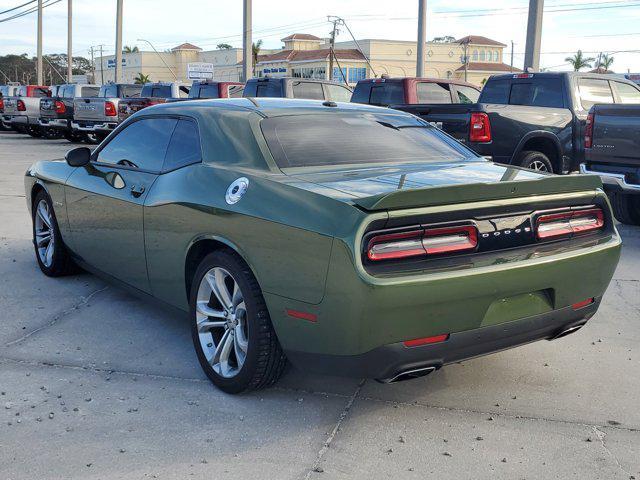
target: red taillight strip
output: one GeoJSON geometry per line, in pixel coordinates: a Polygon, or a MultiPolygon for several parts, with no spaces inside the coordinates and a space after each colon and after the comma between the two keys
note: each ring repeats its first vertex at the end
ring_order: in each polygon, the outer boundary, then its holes
{"type": "Polygon", "coordinates": [[[473,226],[462,226],[460,227],[449,227],[425,230],[425,234],[423,242],[427,254],[433,254],[450,253],[460,251],[475,249],[477,245],[477,229],[473,226]]]}
{"type": "Polygon", "coordinates": [[[317,322],[317,315],[311,313],[294,310],[290,309],[286,310],[287,315],[293,318],[301,319],[306,320],[312,322],[317,322]]]}
{"type": "Polygon", "coordinates": [[[379,235],[372,238],[369,242],[367,250],[367,255],[369,259],[373,261],[397,258],[403,258],[412,256],[423,255],[427,253],[422,243],[423,230],[416,230],[414,231],[379,235]]]}
{"type": "Polygon", "coordinates": [[[594,208],[596,209],[580,210],[549,214],[538,217],[536,224],[536,234],[538,239],[546,239],[582,233],[597,230],[603,228],[604,224],[604,213],[600,208],[594,208]]]}
{"type": "Polygon", "coordinates": [[[592,298],[594,297],[583,300],[583,301],[572,304],[572,309],[577,310],[583,308],[595,302],[595,298],[592,298]]]}
{"type": "Polygon", "coordinates": [[[435,336],[420,338],[406,341],[402,342],[405,347],[415,347],[430,344],[439,343],[448,340],[450,334],[439,335],[435,336]]]}

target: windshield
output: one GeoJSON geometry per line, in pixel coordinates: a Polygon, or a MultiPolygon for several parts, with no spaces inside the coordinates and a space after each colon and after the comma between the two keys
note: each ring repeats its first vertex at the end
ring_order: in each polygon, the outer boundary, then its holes
{"type": "Polygon", "coordinates": [[[279,168],[351,164],[382,164],[443,162],[454,162],[478,157],[474,153],[456,142],[439,130],[414,117],[385,114],[322,114],[276,117],[264,119],[261,123],[262,129],[270,149],[277,163],[279,168]]]}

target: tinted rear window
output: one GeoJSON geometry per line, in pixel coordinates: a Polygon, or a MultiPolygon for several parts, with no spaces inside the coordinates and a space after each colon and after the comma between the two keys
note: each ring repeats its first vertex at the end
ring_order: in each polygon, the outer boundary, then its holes
{"type": "Polygon", "coordinates": [[[278,81],[259,81],[255,82],[248,82],[244,90],[243,96],[248,97],[274,97],[279,98],[284,96],[282,93],[282,84],[278,81]]]}
{"type": "Polygon", "coordinates": [[[386,82],[384,83],[372,85],[369,97],[369,104],[382,106],[386,106],[396,104],[405,104],[403,83],[399,82],[386,82]]]}
{"type": "Polygon", "coordinates": [[[148,86],[144,86],[142,90],[141,97],[152,97],[167,98],[171,97],[171,85],[158,85],[154,86],[150,85],[148,86]]]}
{"type": "Polygon", "coordinates": [[[99,87],[82,87],[81,90],[80,96],[83,97],[93,97],[97,96],[99,91],[99,87]]]}
{"type": "Polygon", "coordinates": [[[448,85],[428,82],[419,82],[416,86],[418,104],[419,103],[447,104],[452,103],[450,91],[448,85]]]}
{"type": "Polygon", "coordinates": [[[293,96],[294,98],[305,99],[322,100],[324,99],[324,95],[322,87],[322,84],[313,82],[295,81],[292,84],[293,96]]]}
{"type": "Polygon", "coordinates": [[[143,87],[139,86],[130,85],[128,86],[121,86],[120,91],[120,98],[135,98],[140,97],[141,92],[143,87]]]}
{"type": "Polygon", "coordinates": [[[263,132],[278,166],[282,168],[293,167],[351,164],[368,164],[372,163],[391,164],[399,163],[452,162],[476,157],[474,153],[449,138],[439,130],[411,117],[367,113],[363,114],[311,115],[274,117],[263,120],[261,124],[263,132]]]}
{"type": "Polygon", "coordinates": [[[516,82],[512,84],[509,104],[513,105],[524,105],[561,108],[564,106],[562,82],[560,78],[542,78],[527,82],[516,82]]]}
{"type": "Polygon", "coordinates": [[[212,85],[200,85],[199,87],[198,98],[219,98],[219,89],[217,83],[212,85]]]}

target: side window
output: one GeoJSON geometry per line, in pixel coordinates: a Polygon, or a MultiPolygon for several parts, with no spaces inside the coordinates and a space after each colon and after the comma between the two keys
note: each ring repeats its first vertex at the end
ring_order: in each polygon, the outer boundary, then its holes
{"type": "Polygon", "coordinates": [[[563,91],[561,79],[535,79],[531,82],[515,82],[512,84],[509,104],[513,105],[517,105],[564,108],[563,91]]]}
{"type": "Polygon", "coordinates": [[[352,92],[348,89],[338,85],[324,84],[328,94],[328,99],[333,101],[340,102],[350,102],[352,94],[352,92]]]}
{"type": "Polygon", "coordinates": [[[228,87],[228,97],[231,98],[238,98],[243,96],[244,88],[244,86],[240,85],[231,85],[229,86],[228,87]]]}
{"type": "Polygon", "coordinates": [[[640,90],[633,86],[625,83],[614,81],[613,84],[620,98],[621,103],[626,104],[640,104],[640,90]]]}
{"type": "Polygon", "coordinates": [[[180,119],[177,123],[170,140],[162,170],[167,171],[172,170],[201,161],[201,151],[200,140],[196,123],[192,121],[180,119]]]}
{"type": "Polygon", "coordinates": [[[445,84],[432,83],[428,82],[419,82],[416,87],[417,91],[417,97],[418,103],[448,104],[452,102],[449,86],[445,84]]]}
{"type": "Polygon", "coordinates": [[[594,104],[599,103],[609,104],[614,103],[613,95],[608,81],[603,79],[582,78],[578,80],[579,92],[582,108],[585,110],[589,110],[594,104]]]}
{"type": "Polygon", "coordinates": [[[97,162],[131,167],[154,171],[161,171],[169,142],[177,122],[177,119],[165,118],[147,118],[131,123],[113,138],[98,154],[97,162]]]}
{"type": "Polygon", "coordinates": [[[295,98],[306,99],[323,100],[324,96],[321,83],[309,82],[293,82],[292,86],[293,90],[293,97],[295,98]]]}
{"type": "Polygon", "coordinates": [[[497,80],[493,81],[489,80],[485,85],[480,95],[479,102],[482,103],[507,104],[509,100],[509,92],[511,83],[507,80],[497,80]]]}
{"type": "Polygon", "coordinates": [[[115,98],[118,96],[117,87],[116,85],[111,85],[107,87],[105,95],[106,98],[115,98]]]}
{"type": "Polygon", "coordinates": [[[183,86],[179,86],[178,93],[178,97],[181,98],[188,98],[189,96],[189,91],[190,91],[189,87],[183,86]]]}
{"type": "Polygon", "coordinates": [[[455,88],[459,103],[468,104],[477,103],[479,98],[480,92],[473,88],[465,86],[460,85],[456,85],[455,88]]]}

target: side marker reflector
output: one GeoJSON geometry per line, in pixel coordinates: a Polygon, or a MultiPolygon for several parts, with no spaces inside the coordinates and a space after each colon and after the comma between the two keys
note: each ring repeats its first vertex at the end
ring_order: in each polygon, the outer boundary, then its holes
{"type": "Polygon", "coordinates": [[[446,341],[449,337],[449,334],[445,334],[441,335],[434,336],[421,338],[405,341],[403,343],[405,347],[415,347],[424,345],[438,343],[446,341]]]}
{"type": "Polygon", "coordinates": [[[287,315],[293,318],[301,319],[306,320],[312,322],[317,322],[317,315],[311,313],[298,311],[297,310],[287,309],[286,311],[287,315]]]}
{"type": "Polygon", "coordinates": [[[593,298],[589,298],[587,299],[577,303],[573,304],[572,307],[574,310],[578,310],[579,309],[587,306],[593,303],[594,303],[595,299],[593,298]]]}

